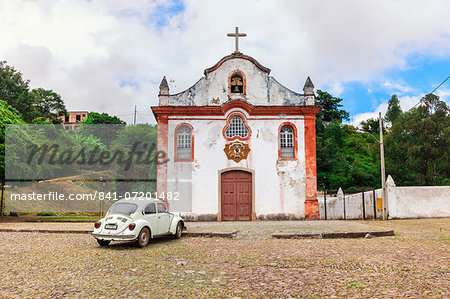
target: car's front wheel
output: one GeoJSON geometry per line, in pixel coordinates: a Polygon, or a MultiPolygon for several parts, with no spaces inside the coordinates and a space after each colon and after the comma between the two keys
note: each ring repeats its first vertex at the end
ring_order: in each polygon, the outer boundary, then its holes
{"type": "Polygon", "coordinates": [[[107,246],[109,245],[111,241],[109,240],[103,240],[97,239],[98,244],[101,246],[107,246]]]}
{"type": "Polygon", "coordinates": [[[181,238],[182,234],[183,225],[181,221],[179,222],[178,223],[176,229],[176,231],[174,237],[177,239],[181,238]]]}
{"type": "Polygon", "coordinates": [[[140,231],[137,242],[138,246],[142,248],[142,247],[146,247],[149,243],[150,239],[150,230],[146,227],[145,227],[140,231]]]}

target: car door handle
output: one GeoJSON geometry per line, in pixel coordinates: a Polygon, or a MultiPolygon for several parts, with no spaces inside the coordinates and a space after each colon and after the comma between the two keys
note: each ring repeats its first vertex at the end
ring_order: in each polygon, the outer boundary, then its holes
{"type": "Polygon", "coordinates": [[[158,216],[158,219],[162,217],[160,216],[158,216]]]}

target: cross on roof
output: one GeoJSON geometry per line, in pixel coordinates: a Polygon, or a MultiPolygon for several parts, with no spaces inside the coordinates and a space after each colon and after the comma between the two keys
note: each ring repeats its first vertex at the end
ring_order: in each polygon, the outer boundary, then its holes
{"type": "Polygon", "coordinates": [[[236,49],[234,53],[240,53],[238,49],[238,38],[241,37],[246,37],[246,33],[239,33],[238,31],[238,27],[236,27],[235,32],[236,33],[228,33],[227,36],[230,37],[235,37],[235,45],[236,49]]]}

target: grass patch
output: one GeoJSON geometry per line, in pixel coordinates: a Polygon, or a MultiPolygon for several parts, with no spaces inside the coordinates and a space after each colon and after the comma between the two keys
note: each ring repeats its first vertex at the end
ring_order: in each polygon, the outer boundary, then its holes
{"type": "Polygon", "coordinates": [[[44,218],[36,218],[27,220],[27,221],[32,222],[95,222],[101,219],[100,217],[48,217],[44,218]]]}
{"type": "Polygon", "coordinates": [[[57,213],[56,212],[46,211],[41,211],[43,212],[38,212],[37,215],[40,216],[57,216],[57,213]]]}
{"type": "Polygon", "coordinates": [[[446,235],[441,235],[439,238],[440,241],[450,241],[450,236],[446,235]]]}

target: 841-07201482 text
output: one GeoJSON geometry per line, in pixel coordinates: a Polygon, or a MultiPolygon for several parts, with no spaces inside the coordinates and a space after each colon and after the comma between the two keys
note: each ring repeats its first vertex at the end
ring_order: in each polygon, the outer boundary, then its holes
{"type": "Polygon", "coordinates": [[[120,194],[117,192],[100,192],[96,191],[92,193],[72,193],[68,194],[57,192],[50,191],[46,193],[38,193],[34,192],[28,193],[14,193],[10,195],[10,200],[14,200],[23,201],[27,200],[34,201],[44,201],[67,200],[75,200],[80,201],[87,200],[85,201],[94,200],[110,200],[115,201],[123,199],[157,199],[165,201],[179,201],[179,192],[164,192],[160,193],[156,192],[127,192],[120,194]]]}

